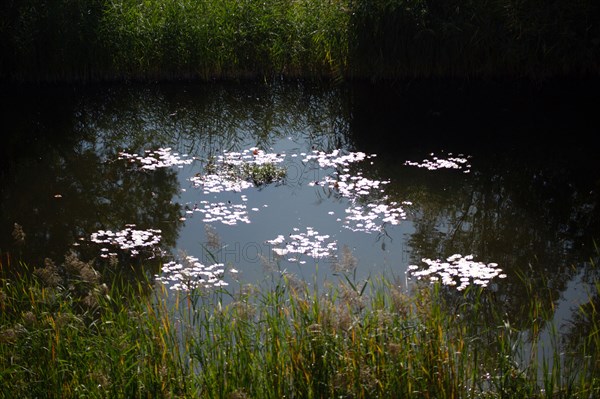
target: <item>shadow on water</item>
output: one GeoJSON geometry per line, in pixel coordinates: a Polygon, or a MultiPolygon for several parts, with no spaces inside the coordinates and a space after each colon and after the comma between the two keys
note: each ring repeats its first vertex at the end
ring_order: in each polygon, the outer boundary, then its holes
{"type": "Polygon", "coordinates": [[[402,82],[385,85],[358,84],[352,87],[353,115],[353,138],[368,150],[383,153],[392,148],[396,151],[405,151],[416,148],[433,150],[464,151],[476,150],[493,153],[497,151],[524,151],[531,156],[541,156],[550,149],[557,149],[578,151],[588,149],[590,137],[596,132],[600,117],[596,111],[600,98],[598,80],[556,80],[541,83],[525,81],[458,81],[434,80],[402,82]]]}

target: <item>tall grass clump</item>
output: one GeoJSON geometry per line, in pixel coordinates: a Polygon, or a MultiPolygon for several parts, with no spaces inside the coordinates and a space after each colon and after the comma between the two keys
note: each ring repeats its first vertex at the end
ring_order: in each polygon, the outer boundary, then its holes
{"type": "Polygon", "coordinates": [[[598,76],[600,58],[600,4],[592,0],[542,2],[538,0],[451,0],[442,2],[429,0],[197,0],[6,0],[0,7],[0,78],[4,80],[53,81],[138,79],[142,80],[240,78],[270,79],[283,77],[373,79],[442,78],[529,78],[598,76]]]}
{"type": "MultiPolygon", "coordinates": [[[[558,341],[558,331],[552,328],[551,317],[535,297],[529,308],[531,323],[528,330],[519,330],[513,326],[509,316],[498,311],[497,297],[482,288],[472,287],[459,294],[439,285],[417,286],[411,296],[392,281],[385,279],[358,282],[346,276],[338,282],[321,288],[286,277],[276,280],[271,289],[243,286],[238,295],[225,292],[211,296],[185,293],[193,305],[191,313],[181,313],[182,326],[186,326],[185,345],[190,357],[190,368],[196,370],[197,386],[202,397],[353,397],[509,398],[521,397],[558,398],[586,397],[598,393],[599,376],[593,349],[588,346],[582,358],[572,352],[573,358],[564,355],[564,349],[558,341]],[[551,339],[542,343],[540,330],[545,330],[551,339]]],[[[595,339],[593,332],[583,340],[595,339]]]]}
{"type": "Polygon", "coordinates": [[[346,14],[341,2],[327,3],[314,0],[289,1],[283,0],[252,1],[222,0],[193,1],[189,0],[167,1],[147,1],[113,0],[106,5],[101,26],[104,45],[113,56],[113,61],[120,74],[129,77],[200,77],[204,79],[218,78],[259,77],[278,76],[282,74],[312,76],[344,72],[340,69],[345,60],[346,36],[346,14]]]}
{"type": "Polygon", "coordinates": [[[60,1],[28,0],[23,2],[9,1],[0,6],[0,48],[2,55],[0,66],[0,79],[53,81],[139,79],[143,80],[239,78],[270,78],[282,76],[324,77],[343,76],[347,59],[347,23],[349,12],[345,1],[324,2],[315,0],[268,0],[262,1],[240,0],[94,0],[60,1]]]}
{"type": "Polygon", "coordinates": [[[21,264],[17,272],[12,272],[10,265],[1,265],[0,298],[0,397],[12,398],[129,397],[170,397],[185,394],[188,390],[184,372],[181,368],[176,344],[168,339],[172,326],[162,312],[148,299],[145,283],[123,289],[110,288],[91,265],[71,256],[63,265],[55,265],[49,260],[44,267],[32,268],[21,264]]]}
{"type": "Polygon", "coordinates": [[[565,1],[552,2],[499,0],[474,1],[468,0],[435,1],[425,0],[395,0],[387,1],[355,0],[349,28],[350,57],[351,69],[354,73],[379,77],[447,78],[451,77],[502,78],[506,77],[543,79],[558,76],[596,76],[600,59],[600,7],[596,2],[585,0],[575,2],[565,1]]]}
{"type": "MultiPolygon", "coordinates": [[[[545,292],[529,292],[533,301],[526,305],[529,322],[525,328],[516,328],[511,315],[498,310],[502,295],[495,288],[469,287],[462,292],[438,284],[415,284],[410,292],[393,278],[382,277],[359,281],[353,273],[341,274],[338,280],[316,285],[287,274],[275,274],[262,285],[240,283],[234,290],[198,288],[188,291],[173,291],[159,283],[150,291],[151,280],[120,288],[104,286],[90,264],[72,258],[59,267],[51,264],[3,281],[0,293],[0,383],[5,397],[83,397],[322,398],[337,397],[352,398],[590,398],[600,394],[600,369],[598,361],[598,324],[597,301],[600,285],[590,292],[590,303],[581,307],[569,334],[563,335],[552,323],[552,313],[542,302],[545,292]]],[[[534,286],[524,282],[525,291],[534,286]]]]}

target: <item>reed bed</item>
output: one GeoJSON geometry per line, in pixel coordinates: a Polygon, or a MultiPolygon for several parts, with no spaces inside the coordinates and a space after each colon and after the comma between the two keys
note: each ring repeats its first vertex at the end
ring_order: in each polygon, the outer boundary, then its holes
{"type": "Polygon", "coordinates": [[[320,398],[588,398],[600,395],[600,365],[598,361],[599,325],[597,307],[600,284],[590,294],[590,300],[575,317],[572,335],[567,341],[551,323],[552,316],[533,291],[528,307],[530,324],[518,329],[511,325],[510,316],[499,312],[495,290],[471,287],[460,293],[443,286],[415,284],[410,293],[392,278],[383,277],[357,282],[351,274],[320,286],[275,273],[265,286],[240,284],[235,290],[202,290],[171,292],[161,285],[152,286],[150,280],[135,285],[102,283],[82,262],[65,275],[51,265],[8,278],[5,274],[0,292],[0,391],[3,397],[85,397],[320,398]],[[551,338],[542,343],[541,330],[551,338]],[[541,346],[549,357],[539,355],[541,346]]]}
{"type": "Polygon", "coordinates": [[[600,62],[600,5],[594,0],[540,2],[535,0],[488,0],[484,1],[456,0],[441,2],[426,0],[147,0],[33,0],[21,1],[7,0],[0,8],[0,79],[12,81],[78,81],[252,78],[263,79],[290,77],[338,79],[395,79],[441,77],[477,78],[484,77],[526,77],[540,79],[557,76],[597,76],[600,62]]]}

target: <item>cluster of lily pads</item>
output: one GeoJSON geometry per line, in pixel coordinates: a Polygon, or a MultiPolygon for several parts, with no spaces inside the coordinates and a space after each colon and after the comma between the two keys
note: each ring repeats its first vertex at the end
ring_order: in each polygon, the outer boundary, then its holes
{"type": "MultiPolygon", "coordinates": [[[[99,244],[107,245],[128,251],[132,256],[139,255],[141,248],[153,248],[157,247],[161,240],[161,230],[157,229],[152,229],[142,230],[134,229],[135,225],[128,225],[125,229],[115,232],[108,230],[100,230],[91,234],[90,241],[99,244]]],[[[101,257],[105,258],[116,254],[106,247],[101,248],[101,257]]]]}
{"type": "Polygon", "coordinates": [[[458,154],[458,156],[452,156],[452,152],[448,154],[448,158],[442,158],[438,157],[433,153],[429,154],[433,159],[425,159],[421,162],[407,161],[406,160],[405,165],[428,169],[428,170],[449,169],[454,169],[463,170],[463,173],[470,173],[471,166],[468,162],[468,159],[462,154],[458,154]]]}
{"type": "Polygon", "coordinates": [[[160,282],[168,286],[170,290],[181,291],[192,291],[197,289],[218,287],[229,285],[223,280],[224,272],[224,264],[220,263],[216,263],[209,265],[205,265],[200,262],[198,258],[191,256],[186,256],[182,262],[171,261],[163,265],[161,269],[161,274],[154,275],[155,281],[160,282]]]}
{"type": "Polygon", "coordinates": [[[415,277],[419,280],[423,279],[427,279],[432,282],[440,281],[443,285],[454,286],[460,291],[473,284],[483,287],[487,287],[490,281],[495,277],[502,278],[506,278],[506,274],[502,273],[502,269],[498,267],[498,263],[486,263],[478,262],[473,260],[474,255],[468,255],[454,254],[444,260],[424,258],[421,260],[428,267],[422,268],[416,265],[412,265],[408,266],[408,273],[411,277],[415,277]]]}
{"type": "Polygon", "coordinates": [[[172,149],[169,147],[167,148],[160,148],[156,150],[146,150],[143,155],[135,154],[131,154],[127,152],[119,152],[118,159],[125,159],[132,163],[140,165],[140,168],[146,170],[154,170],[159,168],[163,168],[175,166],[181,167],[191,164],[194,160],[186,155],[181,155],[178,153],[171,153],[172,149]]]}

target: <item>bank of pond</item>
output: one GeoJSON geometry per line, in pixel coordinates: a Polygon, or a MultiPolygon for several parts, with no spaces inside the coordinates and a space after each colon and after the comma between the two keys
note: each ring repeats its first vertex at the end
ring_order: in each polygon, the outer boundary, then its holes
{"type": "Polygon", "coordinates": [[[594,0],[540,2],[507,0],[487,2],[460,0],[440,2],[425,0],[355,1],[285,0],[245,1],[233,0],[164,0],[144,1],[122,0],[31,0],[27,1],[5,1],[0,8],[0,78],[7,81],[55,81],[169,80],[192,79],[196,80],[295,77],[335,79],[396,79],[438,77],[480,78],[493,77],[525,77],[537,79],[560,76],[597,76],[600,64],[600,6],[594,0]]]}
{"type": "MultiPolygon", "coordinates": [[[[140,279],[136,285],[123,285],[97,273],[91,265],[70,254],[64,263],[65,274],[52,262],[4,282],[0,294],[0,390],[5,397],[84,397],[279,398],[283,397],[430,398],[588,398],[600,395],[598,300],[600,285],[589,292],[589,302],[580,307],[568,331],[559,332],[544,304],[551,290],[524,293],[534,298],[522,311],[528,314],[526,326],[513,326],[499,304],[507,298],[498,297],[493,288],[470,286],[461,292],[438,283],[413,284],[409,292],[391,276],[357,282],[350,269],[337,274],[338,279],[319,286],[282,273],[265,274],[265,285],[240,282],[236,290],[200,287],[172,292],[162,284],[140,279]]],[[[15,265],[1,264],[3,273],[15,265]]]]}

